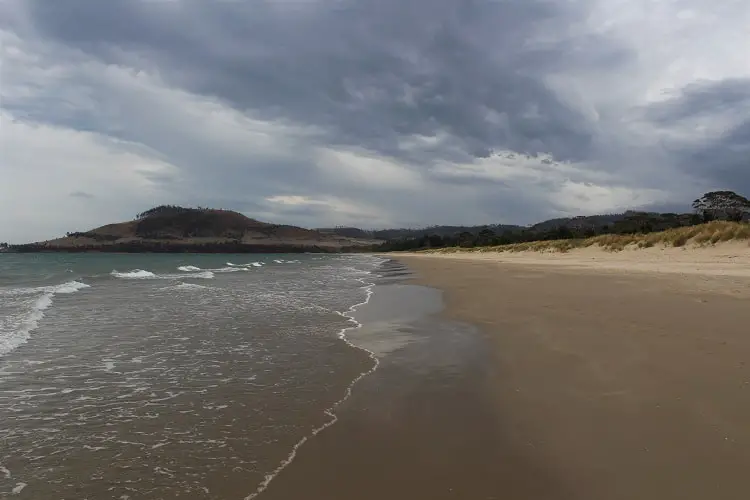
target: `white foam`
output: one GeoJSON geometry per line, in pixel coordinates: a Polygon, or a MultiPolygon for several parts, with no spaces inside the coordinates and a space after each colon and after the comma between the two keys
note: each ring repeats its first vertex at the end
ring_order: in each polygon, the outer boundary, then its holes
{"type": "Polygon", "coordinates": [[[209,279],[213,279],[215,276],[212,271],[190,272],[184,272],[180,274],[163,274],[157,275],[150,271],[136,269],[128,272],[120,272],[114,269],[110,274],[115,277],[122,279],[183,279],[188,278],[209,279]]]}
{"type": "Polygon", "coordinates": [[[44,311],[52,305],[54,294],[70,294],[91,286],[77,281],[72,281],[55,286],[41,287],[34,289],[18,289],[18,295],[25,295],[40,294],[35,300],[28,302],[29,306],[18,318],[9,317],[1,324],[10,326],[6,329],[0,330],[0,356],[6,354],[21,345],[27,342],[30,337],[30,333],[38,327],[39,323],[44,316],[44,311]]]}
{"type": "Polygon", "coordinates": [[[12,494],[20,494],[22,491],[27,485],[26,483],[20,482],[11,490],[12,494]]]}
{"type": "Polygon", "coordinates": [[[132,279],[136,279],[155,278],[156,276],[155,274],[149,271],[136,269],[131,271],[125,272],[120,272],[113,270],[110,274],[117,278],[132,279]]]}
{"type": "MultiPolygon", "coordinates": [[[[300,447],[310,439],[322,431],[336,423],[339,420],[335,413],[336,408],[346,401],[351,396],[353,388],[361,379],[375,371],[379,365],[379,361],[374,352],[353,343],[346,337],[346,332],[352,330],[361,328],[362,324],[352,317],[352,313],[359,307],[368,303],[373,293],[374,283],[366,283],[364,278],[358,278],[358,281],[362,282],[367,295],[364,301],[350,307],[347,311],[343,312],[335,311],[346,318],[355,325],[342,329],[337,336],[352,347],[366,352],[373,362],[373,366],[368,370],[362,373],[353,380],[347,388],[345,395],[324,412],[331,420],[314,429],[310,435],[304,437],[294,445],[289,455],[283,460],[279,466],[270,473],[265,475],[263,480],[254,492],[244,498],[244,500],[251,500],[255,498],[267,489],[272,480],[293,461],[300,447]]],[[[367,272],[368,276],[373,273],[367,272]]]]}
{"type": "Polygon", "coordinates": [[[214,269],[211,269],[210,271],[222,273],[239,272],[247,269],[239,267],[234,266],[236,267],[226,267],[214,269]]]}
{"type": "Polygon", "coordinates": [[[86,288],[90,288],[90,285],[76,281],[72,281],[52,288],[55,294],[69,294],[74,293],[82,289],[86,288]]]}
{"type": "Polygon", "coordinates": [[[7,468],[2,465],[0,465],[0,472],[1,474],[2,472],[5,477],[5,479],[10,479],[12,476],[11,472],[7,468]]]}
{"type": "Polygon", "coordinates": [[[190,278],[211,279],[215,277],[214,273],[210,271],[206,271],[198,273],[192,274],[183,277],[190,278]]]}
{"type": "Polygon", "coordinates": [[[179,272],[180,271],[187,272],[201,271],[201,268],[195,266],[191,266],[190,265],[186,266],[182,266],[178,267],[179,272]]]}

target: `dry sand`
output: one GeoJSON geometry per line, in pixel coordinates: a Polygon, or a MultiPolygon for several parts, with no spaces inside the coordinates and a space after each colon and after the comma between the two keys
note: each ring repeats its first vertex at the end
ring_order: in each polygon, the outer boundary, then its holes
{"type": "Polygon", "coordinates": [[[392,254],[396,257],[414,255],[457,259],[482,260],[538,266],[550,266],[583,269],[671,274],[684,274],[710,276],[733,276],[750,278],[750,246],[747,241],[737,241],[713,246],[697,247],[655,247],[640,249],[632,247],[620,252],[606,251],[594,246],[572,250],[564,253],[527,251],[519,252],[503,252],[483,251],[481,247],[473,251],[463,251],[451,253],[420,253],[414,254],[402,253],[392,254]]]}
{"type": "MultiPolygon", "coordinates": [[[[422,283],[444,290],[448,316],[479,325],[491,342],[494,360],[488,376],[497,410],[496,431],[511,448],[521,451],[527,468],[553,480],[558,490],[533,491],[510,476],[497,499],[570,498],[585,500],[644,499],[750,499],[750,250],[745,242],[704,249],[647,249],[616,254],[590,249],[555,255],[532,253],[478,253],[394,255],[417,272],[422,283]]],[[[494,465],[499,473],[518,464],[500,461],[494,465]]]]}

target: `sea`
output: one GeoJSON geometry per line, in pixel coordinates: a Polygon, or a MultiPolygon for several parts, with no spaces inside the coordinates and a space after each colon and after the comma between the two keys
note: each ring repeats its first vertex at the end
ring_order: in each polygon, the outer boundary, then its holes
{"type": "Polygon", "coordinates": [[[0,253],[0,497],[54,500],[187,498],[192,499],[254,498],[263,492],[307,440],[336,422],[336,407],[347,399],[357,381],[376,369],[378,360],[361,334],[357,343],[350,336],[363,325],[352,314],[369,300],[377,283],[399,275],[387,259],[371,255],[263,254],[24,254],[0,253]]]}

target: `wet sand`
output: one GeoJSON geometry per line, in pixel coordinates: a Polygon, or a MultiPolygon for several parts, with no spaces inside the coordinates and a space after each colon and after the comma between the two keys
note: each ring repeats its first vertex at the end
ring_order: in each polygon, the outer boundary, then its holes
{"type": "MultiPolygon", "coordinates": [[[[745,499],[750,486],[750,282],[737,277],[617,272],[442,258],[397,257],[418,274],[417,282],[443,291],[444,312],[371,323],[370,332],[393,339],[392,350],[381,353],[379,370],[358,383],[351,398],[336,411],[340,421],[304,445],[293,463],[282,472],[260,499],[591,499],[745,499]]],[[[386,291],[392,302],[407,304],[420,287],[386,291]]],[[[377,338],[364,328],[362,338],[377,338]]]]}
{"type": "Polygon", "coordinates": [[[443,314],[442,292],[436,289],[396,282],[377,286],[370,302],[354,314],[364,327],[347,335],[354,343],[374,352],[379,360],[378,369],[355,385],[352,396],[336,409],[337,422],[304,444],[291,464],[282,471],[258,498],[264,500],[313,499],[337,500],[424,499],[505,499],[510,492],[518,498],[572,498],[564,493],[564,486],[528,459],[526,449],[502,433],[490,373],[493,355],[486,338],[478,329],[467,323],[446,318],[443,314]]]}

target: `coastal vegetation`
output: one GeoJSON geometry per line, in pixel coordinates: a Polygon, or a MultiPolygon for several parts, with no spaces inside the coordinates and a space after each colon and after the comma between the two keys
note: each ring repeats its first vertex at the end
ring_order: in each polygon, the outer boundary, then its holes
{"type": "Polygon", "coordinates": [[[579,238],[533,241],[500,245],[465,247],[458,246],[443,248],[424,249],[428,252],[444,253],[461,252],[516,252],[527,251],[550,252],[566,252],[578,248],[599,247],[609,251],[621,251],[627,248],[649,248],[659,245],[667,247],[681,247],[691,244],[699,246],[705,246],[727,241],[750,240],[750,224],[742,222],[720,221],[711,222],[650,233],[620,234],[605,234],[587,238],[579,238]]]}
{"type": "Polygon", "coordinates": [[[608,250],[617,251],[629,247],[645,248],[657,245],[683,246],[690,242],[699,245],[707,245],[729,240],[742,240],[750,238],[750,200],[731,191],[715,191],[706,194],[693,202],[694,213],[659,213],[630,211],[620,214],[613,214],[554,219],[524,228],[512,228],[496,231],[486,226],[447,235],[425,233],[418,237],[391,239],[377,248],[382,251],[408,251],[421,250],[447,252],[462,251],[566,251],[576,248],[599,246],[608,250]]]}

